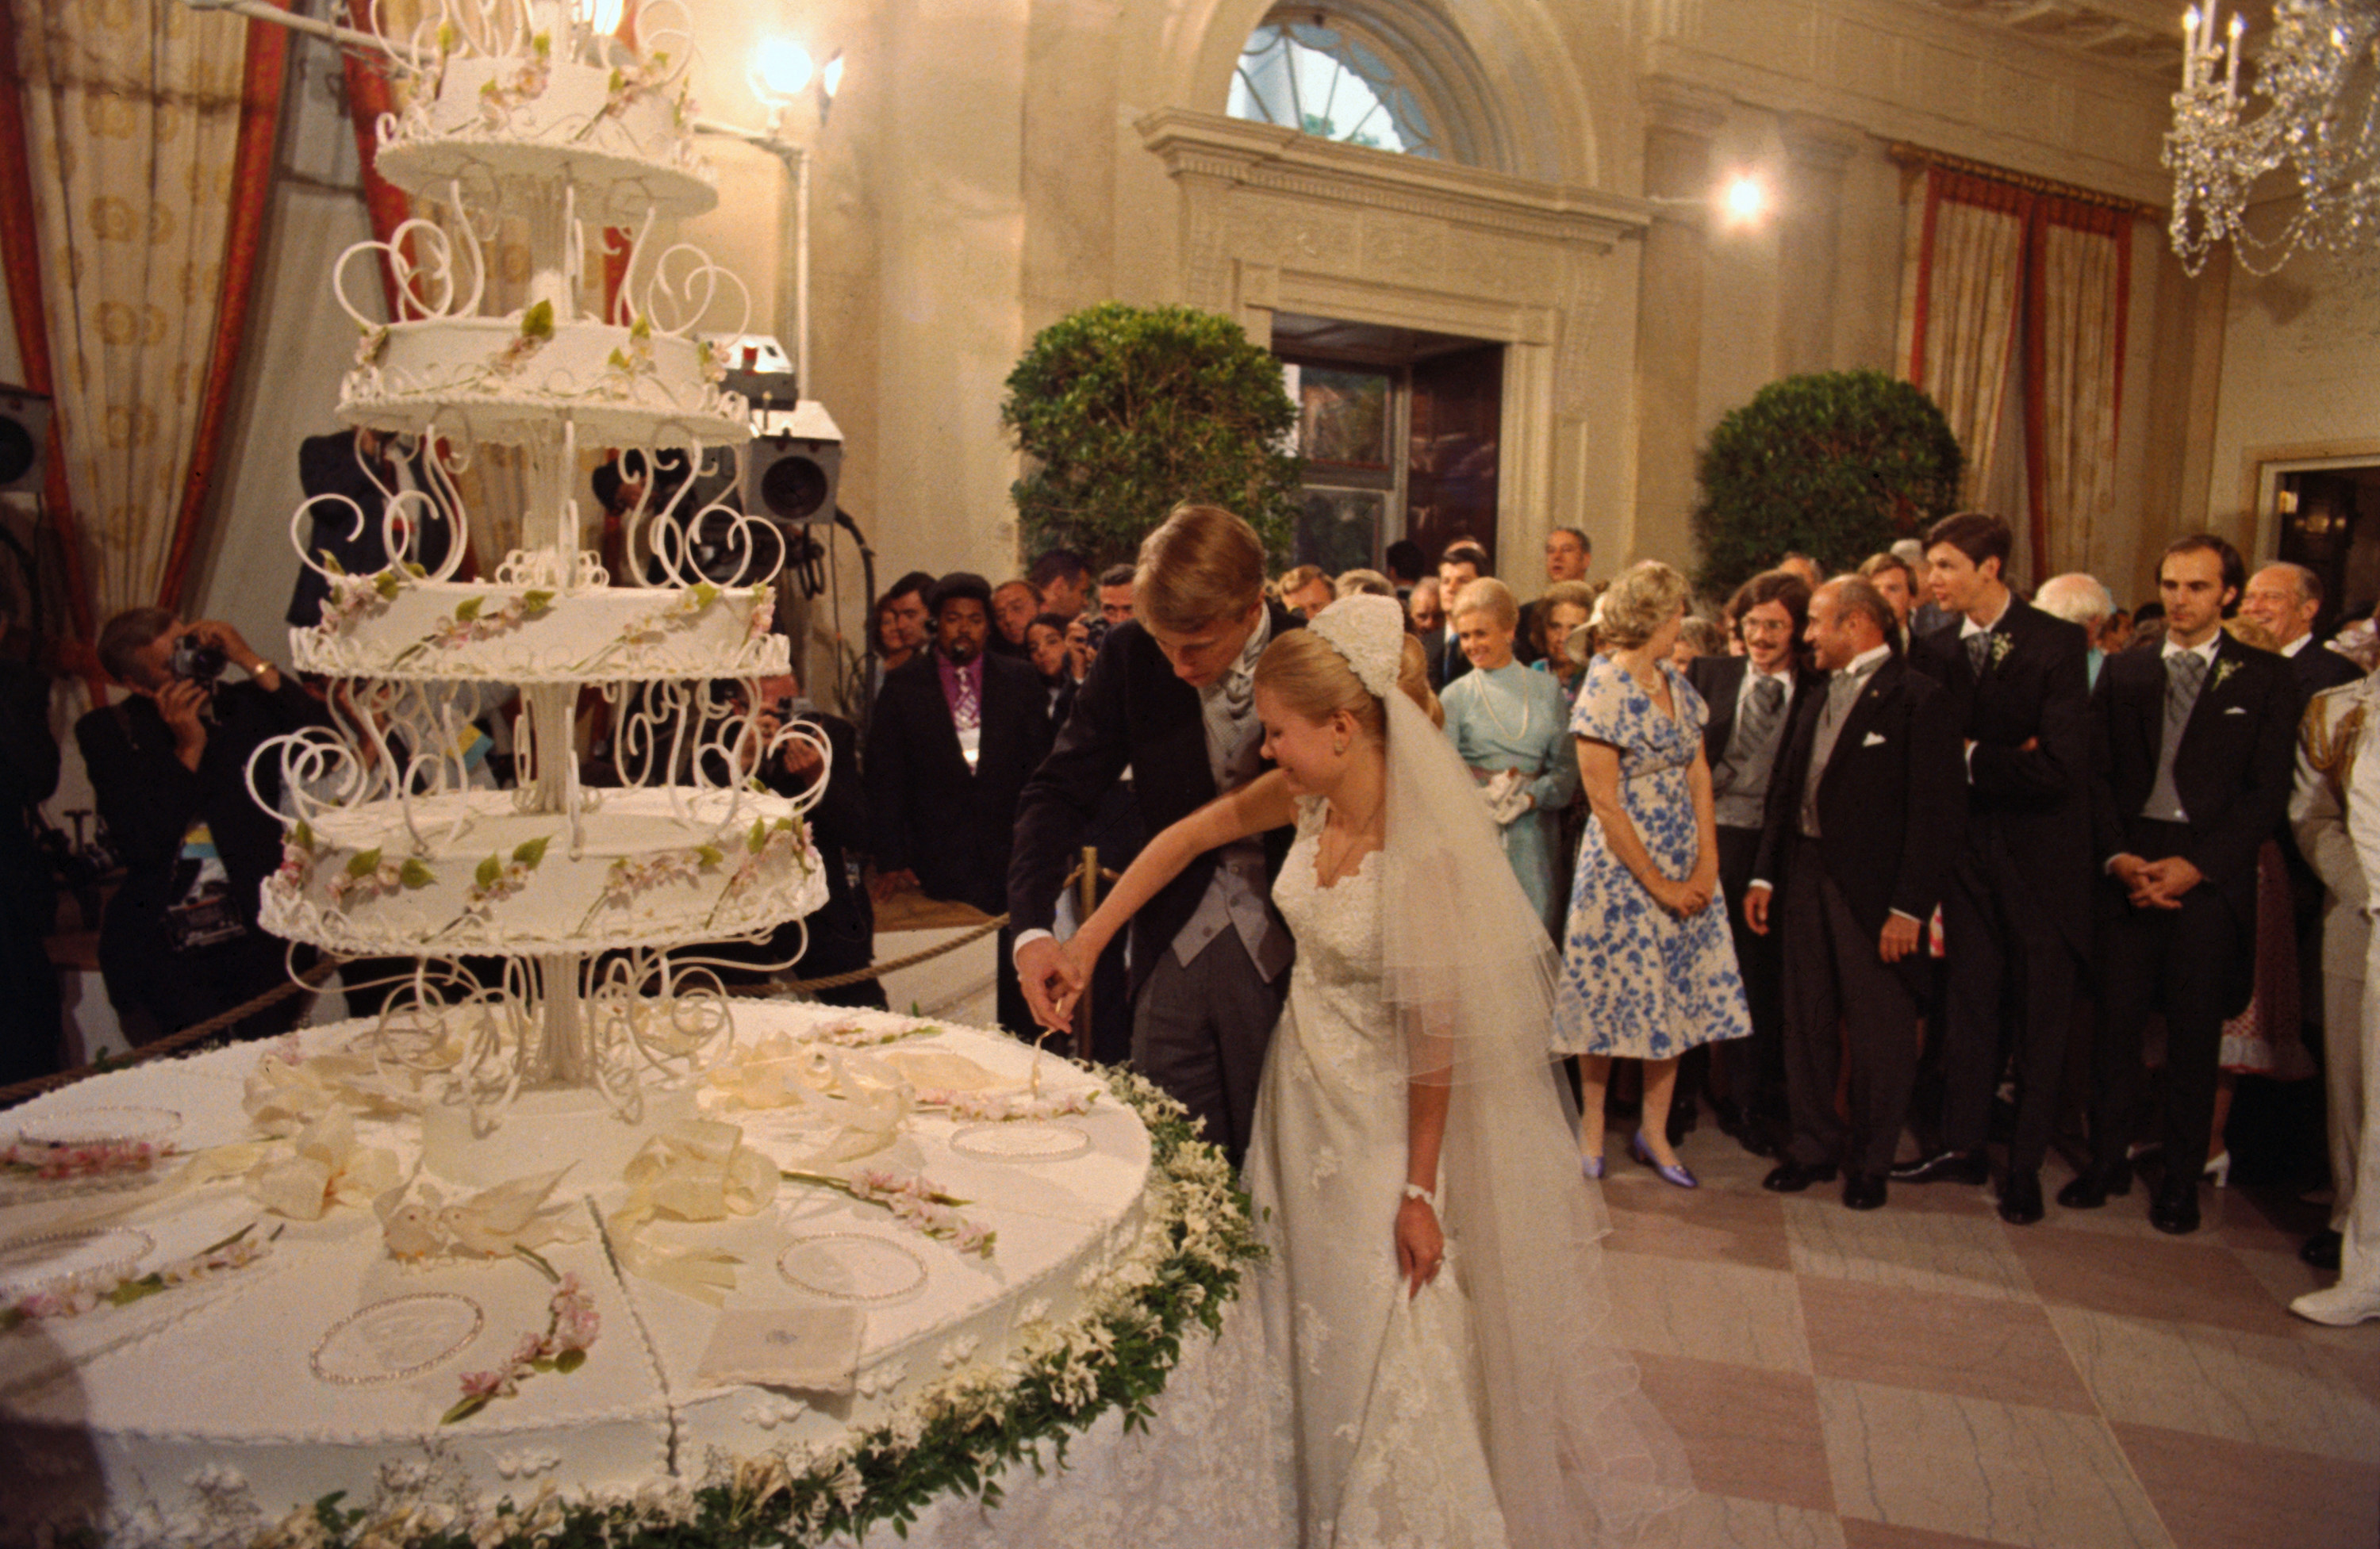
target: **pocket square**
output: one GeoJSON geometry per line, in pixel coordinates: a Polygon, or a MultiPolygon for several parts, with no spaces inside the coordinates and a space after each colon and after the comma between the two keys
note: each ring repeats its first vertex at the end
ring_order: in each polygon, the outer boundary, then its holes
{"type": "Polygon", "coordinates": [[[2228,708],[2223,712],[2227,715],[2243,715],[2247,713],[2246,707],[2235,706],[2228,708]]]}
{"type": "Polygon", "coordinates": [[[1871,747],[1884,744],[1887,740],[1882,734],[1872,732],[1865,735],[1861,745],[1864,747],[1871,747]]]}

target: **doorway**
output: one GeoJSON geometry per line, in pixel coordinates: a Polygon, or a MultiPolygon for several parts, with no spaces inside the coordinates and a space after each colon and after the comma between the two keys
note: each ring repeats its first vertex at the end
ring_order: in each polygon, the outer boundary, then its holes
{"type": "Polygon", "coordinates": [[[1428,563],[1458,538],[1477,540],[1495,559],[1505,345],[1479,339],[1280,312],[1273,319],[1272,343],[1299,410],[1298,447],[1307,465],[1293,559],[1335,574],[1353,567],[1380,568],[1387,546],[1403,538],[1415,542],[1428,563]]]}
{"type": "Polygon", "coordinates": [[[2280,528],[2277,558],[2306,566],[2322,578],[2325,600],[2324,615],[2316,621],[2317,632],[2326,632],[2343,618],[2367,616],[2380,597],[2380,465],[2289,469],[2277,473],[2272,500],[2280,528]]]}

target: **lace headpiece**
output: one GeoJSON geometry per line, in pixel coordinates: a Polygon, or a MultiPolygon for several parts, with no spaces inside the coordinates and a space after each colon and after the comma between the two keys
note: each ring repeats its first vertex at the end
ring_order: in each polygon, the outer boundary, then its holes
{"type": "Polygon", "coordinates": [[[1308,627],[1342,655],[1367,691],[1384,700],[1397,690],[1402,662],[1404,613],[1402,605],[1393,598],[1358,593],[1335,601],[1317,615],[1308,627]]]}

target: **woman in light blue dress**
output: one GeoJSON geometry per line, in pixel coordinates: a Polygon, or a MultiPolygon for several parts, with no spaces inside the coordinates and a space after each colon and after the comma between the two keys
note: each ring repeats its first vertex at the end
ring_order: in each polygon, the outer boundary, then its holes
{"type": "Polygon", "coordinates": [[[1458,641],[1475,669],[1449,684],[1441,696],[1447,733],[1475,780],[1497,798],[1490,805],[1506,856],[1530,903],[1549,932],[1559,932],[1555,879],[1560,813],[1577,788],[1577,768],[1568,744],[1569,706],[1556,680],[1516,662],[1512,648],[1519,611],[1511,591],[1501,582],[1484,577],[1465,587],[1453,615],[1458,641]]]}
{"type": "Polygon", "coordinates": [[[1667,1119],[1680,1055],[1698,1044],[1749,1035],[1747,1005],[1718,888],[1713,794],[1701,736],[1708,714],[1700,696],[1670,661],[1690,591],[1683,576],[1667,564],[1646,560],[1621,575],[1601,601],[1602,639],[1614,649],[1589,661],[1570,724],[1592,814],[1578,856],[1551,1037],[1555,1051],[1582,1055],[1582,1168],[1591,1178],[1604,1175],[1603,1098],[1613,1057],[1644,1061],[1644,1103],[1632,1153],[1677,1187],[1696,1186],[1666,1139],[1667,1119]]]}

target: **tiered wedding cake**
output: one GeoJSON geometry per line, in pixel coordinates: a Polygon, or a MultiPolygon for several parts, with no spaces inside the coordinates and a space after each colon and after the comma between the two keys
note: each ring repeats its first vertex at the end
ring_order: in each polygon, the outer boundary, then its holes
{"type": "Polygon", "coordinates": [[[781,547],[766,524],[649,492],[625,522],[625,577],[583,551],[575,487],[599,447],[649,468],[744,437],[746,415],[692,332],[740,286],[655,224],[715,201],[685,131],[685,36],[662,37],[666,0],[643,5],[633,41],[593,36],[560,0],[468,0],[414,38],[410,107],[381,125],[381,169],[437,212],[343,258],[339,289],[373,261],[396,274],[399,321],[370,321],[338,407],[347,423],[389,436],[419,479],[386,490],[387,569],[333,575],[322,623],[295,637],[298,666],[332,676],[335,730],[279,745],[286,863],[264,889],[266,928],[338,952],[416,961],[382,1016],[79,1083],[0,1122],[0,1535],[92,1518],[134,1536],[203,1539],[275,1521],[336,1491],[396,1537],[489,1519],[500,1497],[556,1512],[551,1491],[674,1491],[613,1509],[683,1514],[686,1484],[720,1478],[821,1525],[865,1495],[851,1459],[914,1449],[953,1414],[981,1418],[1032,1383],[1042,1415],[1094,1412],[1116,1330],[1165,1330],[1143,1298],[1232,1239],[1227,1173],[1144,1128],[1148,1100],[996,1035],[726,997],[692,943],[763,938],[821,902],[826,884],[801,817],[824,783],[788,800],[751,778],[803,731],[761,737],[759,678],[785,670],[786,644],[768,629],[781,547]],[[457,481],[493,447],[517,448],[528,472],[523,539],[485,581],[461,580],[474,532],[457,481]],[[517,789],[486,788],[465,756],[478,681],[518,686],[517,789]],[[590,692],[611,715],[620,784],[581,784],[574,721],[590,692]],[[594,309],[580,259],[599,225],[636,234],[613,301],[594,309]],[[492,316],[492,254],[523,225],[530,265],[518,307],[492,316]],[[416,563],[438,525],[451,536],[437,565],[416,563]]]}

